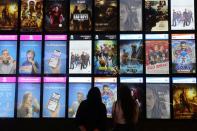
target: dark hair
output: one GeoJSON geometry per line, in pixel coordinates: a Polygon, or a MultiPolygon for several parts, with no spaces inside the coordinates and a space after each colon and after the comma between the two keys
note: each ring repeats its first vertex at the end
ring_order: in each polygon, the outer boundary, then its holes
{"type": "Polygon", "coordinates": [[[121,108],[122,108],[124,117],[127,123],[133,123],[134,121],[135,111],[137,107],[136,107],[137,105],[135,101],[132,97],[131,95],[131,91],[128,87],[127,85],[121,85],[118,89],[118,102],[120,102],[121,108]]]}
{"type": "Polygon", "coordinates": [[[87,102],[91,104],[98,104],[102,103],[101,94],[100,89],[99,91],[98,87],[94,87],[90,89],[87,96],[87,102]]]}

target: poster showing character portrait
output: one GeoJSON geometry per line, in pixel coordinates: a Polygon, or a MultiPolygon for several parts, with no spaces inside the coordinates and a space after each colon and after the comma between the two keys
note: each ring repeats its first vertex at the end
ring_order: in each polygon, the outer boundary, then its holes
{"type": "Polygon", "coordinates": [[[140,118],[144,117],[143,116],[144,110],[144,102],[145,98],[144,93],[145,93],[145,89],[143,85],[143,78],[137,77],[120,77],[120,87],[127,87],[131,90],[131,94],[133,98],[139,107],[140,111],[139,119],[140,118]]]}
{"type": "Polygon", "coordinates": [[[170,87],[168,83],[147,83],[146,86],[146,115],[148,119],[170,119],[170,87]]]}
{"type": "MultiPolygon", "coordinates": [[[[197,118],[196,114],[197,110],[197,93],[196,82],[188,82],[190,83],[184,82],[188,79],[196,79],[194,78],[179,78],[177,79],[182,79],[182,82],[176,83],[173,84],[173,103],[174,119],[195,119],[197,118]]],[[[176,79],[178,78],[174,78],[176,79]]]]}
{"type": "Polygon", "coordinates": [[[18,91],[17,108],[17,117],[20,118],[39,118],[40,114],[40,80],[42,80],[38,77],[19,77],[18,80],[19,84],[18,85],[18,91]]]}
{"type": "Polygon", "coordinates": [[[15,92],[16,78],[14,77],[0,77],[0,118],[12,118],[14,117],[14,113],[15,97],[15,92]]]}
{"type": "Polygon", "coordinates": [[[90,40],[70,40],[69,45],[69,73],[72,74],[89,74],[91,73],[92,61],[92,41],[90,40]]]}
{"type": "Polygon", "coordinates": [[[142,39],[136,40],[129,39],[131,40],[125,39],[121,39],[120,42],[120,73],[123,74],[142,74],[143,72],[143,44],[142,39]]]}
{"type": "Polygon", "coordinates": [[[0,74],[16,74],[16,65],[17,61],[16,63],[17,55],[17,36],[15,35],[0,35],[0,74]]]}
{"type": "Polygon", "coordinates": [[[70,26],[70,31],[91,31],[92,27],[92,0],[70,0],[70,17],[69,21],[70,23],[69,28],[70,26]]]}
{"type": "Polygon", "coordinates": [[[117,12],[118,14],[117,5],[117,0],[94,0],[95,8],[94,6],[95,12],[95,31],[115,31],[119,28],[117,28],[118,24],[117,25],[118,17],[117,12]]]}
{"type": "Polygon", "coordinates": [[[1,0],[0,3],[0,30],[7,30],[5,31],[11,30],[15,30],[16,32],[18,25],[18,0],[1,0]]]}
{"type": "Polygon", "coordinates": [[[141,31],[142,29],[142,0],[120,0],[120,11],[119,9],[120,17],[120,31],[141,31]]]}
{"type": "Polygon", "coordinates": [[[44,77],[44,83],[43,106],[43,117],[52,118],[64,118],[65,116],[65,112],[66,106],[65,108],[66,102],[65,103],[66,97],[66,77],[44,77]]]}
{"type": "Polygon", "coordinates": [[[45,48],[44,65],[44,73],[47,74],[66,74],[66,61],[67,55],[66,57],[67,45],[67,36],[65,35],[45,35],[45,48]]]}
{"type": "Polygon", "coordinates": [[[145,8],[144,12],[145,14],[144,13],[145,20],[144,25],[145,23],[145,31],[149,31],[147,32],[154,31],[168,31],[168,18],[169,20],[168,15],[168,0],[145,0],[145,8]]]}
{"type": "Polygon", "coordinates": [[[68,117],[71,118],[75,118],[76,116],[77,111],[79,106],[81,102],[87,98],[87,95],[91,87],[91,77],[69,77],[69,100],[68,107],[69,105],[68,110],[68,117]]]}
{"type": "Polygon", "coordinates": [[[117,65],[117,41],[115,40],[96,40],[94,44],[94,48],[95,52],[94,57],[94,73],[97,74],[112,74],[116,73],[117,65]]]}
{"type": "Polygon", "coordinates": [[[194,4],[194,0],[171,0],[171,30],[194,30],[195,28],[195,15],[194,11],[195,13],[194,4]]]}
{"type": "Polygon", "coordinates": [[[172,40],[171,47],[172,45],[172,73],[195,73],[196,71],[196,62],[195,45],[195,40],[172,40]]]}
{"type": "Polygon", "coordinates": [[[41,35],[21,35],[20,42],[20,51],[19,58],[20,56],[19,63],[19,73],[22,74],[40,74],[41,72],[41,58],[42,42],[41,35]]]}
{"type": "Polygon", "coordinates": [[[145,45],[146,43],[146,73],[149,74],[169,74],[169,44],[168,40],[146,40],[145,45]]]}
{"type": "Polygon", "coordinates": [[[106,78],[108,77],[95,77],[94,81],[94,83],[95,81],[94,86],[99,88],[101,93],[102,101],[105,105],[107,110],[107,117],[110,118],[112,117],[112,108],[113,104],[117,99],[117,78],[112,77],[106,78]]]}
{"type": "Polygon", "coordinates": [[[40,32],[42,31],[43,15],[43,0],[21,0],[21,12],[20,14],[21,18],[20,16],[21,26],[21,32],[40,32]]]}
{"type": "Polygon", "coordinates": [[[66,17],[67,19],[66,12],[67,8],[66,3],[67,0],[46,0],[46,4],[45,11],[46,12],[45,19],[45,29],[47,32],[51,32],[64,31],[66,30],[66,17]]]}

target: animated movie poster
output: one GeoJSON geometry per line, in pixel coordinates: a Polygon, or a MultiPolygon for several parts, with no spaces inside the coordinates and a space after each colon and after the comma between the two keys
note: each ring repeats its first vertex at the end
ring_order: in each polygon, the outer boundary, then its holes
{"type": "Polygon", "coordinates": [[[66,18],[67,20],[66,12],[67,8],[66,3],[67,0],[46,0],[46,5],[45,10],[46,14],[45,17],[45,30],[49,32],[61,31],[65,31],[66,29],[66,18]]]}
{"type": "Polygon", "coordinates": [[[17,110],[17,117],[20,118],[39,118],[40,114],[40,86],[41,78],[39,77],[19,77],[18,80],[19,84],[18,85],[18,93],[17,110]]]}
{"type": "Polygon", "coordinates": [[[66,61],[67,55],[66,57],[67,45],[67,36],[65,35],[45,35],[45,49],[44,66],[44,73],[47,74],[66,74],[66,61]]]}
{"type": "Polygon", "coordinates": [[[196,119],[197,117],[196,112],[197,114],[197,93],[196,82],[196,78],[178,78],[174,78],[173,81],[173,107],[174,115],[174,119],[196,119]],[[174,81],[178,81],[176,80],[178,79],[179,82],[174,82],[174,81]]]}
{"type": "Polygon", "coordinates": [[[81,36],[71,35],[71,39],[69,43],[69,73],[72,74],[90,74],[92,69],[91,70],[92,64],[92,43],[91,36],[89,35],[85,36],[87,35],[81,36]]]}
{"type": "Polygon", "coordinates": [[[18,0],[1,0],[0,3],[0,15],[1,13],[0,18],[0,30],[17,30],[18,24],[18,0]]]}
{"type": "Polygon", "coordinates": [[[195,73],[196,71],[196,62],[195,45],[195,40],[193,39],[176,39],[172,40],[172,45],[171,43],[172,49],[172,73],[195,73]]]}
{"type": "Polygon", "coordinates": [[[75,118],[76,116],[77,111],[79,106],[82,101],[86,99],[88,93],[91,87],[91,77],[69,77],[69,100],[68,107],[69,105],[68,112],[68,117],[71,118],[75,118]]]}
{"type": "Polygon", "coordinates": [[[120,77],[120,87],[122,86],[126,86],[131,90],[131,94],[134,100],[135,100],[139,107],[140,111],[140,116],[138,116],[142,118],[143,117],[144,109],[144,102],[145,98],[144,93],[145,93],[145,89],[143,85],[143,78],[139,77],[120,77]]]}
{"type": "Polygon", "coordinates": [[[43,117],[54,118],[64,118],[65,116],[65,112],[66,106],[65,108],[66,102],[65,103],[66,97],[66,77],[44,77],[44,83],[43,106],[43,117]]]}
{"type": "Polygon", "coordinates": [[[40,32],[42,31],[43,15],[43,0],[21,0],[21,19],[20,17],[21,25],[21,31],[24,32],[40,32]]]}
{"type": "Polygon", "coordinates": [[[95,50],[94,59],[94,73],[97,74],[117,74],[117,46],[116,35],[108,35],[102,36],[97,35],[95,36],[96,40],[94,44],[94,52],[95,50]]]}
{"type": "Polygon", "coordinates": [[[94,10],[95,8],[95,31],[116,31],[117,29],[117,25],[118,17],[117,12],[118,14],[117,5],[117,0],[94,0],[95,5],[94,10]]]}
{"type": "Polygon", "coordinates": [[[168,82],[164,82],[166,81],[165,78],[150,78],[153,80],[148,80],[146,79],[147,84],[146,85],[146,115],[148,119],[170,119],[170,89],[169,80],[168,78],[168,82]]]}
{"type": "Polygon", "coordinates": [[[15,97],[15,86],[16,78],[14,77],[0,77],[0,118],[12,118],[14,117],[14,113],[15,97]]]}
{"type": "Polygon", "coordinates": [[[70,26],[70,31],[91,31],[92,27],[92,0],[71,0],[70,3],[70,23],[69,28],[70,26]]]}
{"type": "Polygon", "coordinates": [[[17,35],[0,35],[0,54],[1,52],[0,57],[0,74],[16,74],[16,67],[17,61],[16,63],[17,57],[17,35]]]}
{"type": "Polygon", "coordinates": [[[120,73],[123,74],[142,74],[143,72],[143,48],[142,35],[126,35],[122,34],[121,36],[120,34],[120,73]]]}
{"type": "Polygon", "coordinates": [[[145,0],[145,13],[144,11],[145,15],[145,31],[168,31],[168,18],[169,20],[168,15],[168,0],[145,0]]]}
{"type": "Polygon", "coordinates": [[[107,117],[111,118],[112,116],[112,108],[113,104],[117,99],[117,78],[111,77],[95,77],[94,81],[94,83],[95,81],[94,86],[99,88],[101,93],[102,98],[102,102],[105,104],[107,111],[107,117]]]}
{"type": "Polygon", "coordinates": [[[19,69],[19,73],[22,74],[40,74],[41,72],[41,59],[42,41],[42,36],[40,35],[21,35],[20,38],[20,50],[19,69]]]}
{"type": "Polygon", "coordinates": [[[120,15],[120,31],[141,31],[142,29],[142,0],[120,0],[120,11],[119,9],[120,15]]]}
{"type": "MultiPolygon", "coordinates": [[[[146,38],[146,43],[145,41],[146,49],[146,73],[149,74],[169,74],[169,44],[168,40],[158,40],[154,39],[150,40],[151,39],[146,38]]],[[[156,34],[155,37],[156,39],[156,34]]],[[[159,37],[158,39],[160,39],[159,37]]]]}
{"type": "Polygon", "coordinates": [[[195,28],[195,15],[194,11],[195,13],[194,4],[194,0],[171,0],[171,30],[194,30],[195,28]]]}

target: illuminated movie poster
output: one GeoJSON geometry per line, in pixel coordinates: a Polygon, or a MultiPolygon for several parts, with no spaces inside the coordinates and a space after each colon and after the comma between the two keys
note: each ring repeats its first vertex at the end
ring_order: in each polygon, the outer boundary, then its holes
{"type": "Polygon", "coordinates": [[[134,100],[135,100],[139,107],[140,111],[140,115],[141,119],[143,117],[144,109],[144,102],[145,98],[144,93],[145,93],[145,89],[143,85],[143,78],[139,77],[120,77],[120,88],[121,86],[125,86],[127,87],[131,90],[131,94],[134,100]]]}
{"type": "Polygon", "coordinates": [[[146,46],[146,73],[149,74],[169,74],[169,44],[168,40],[164,40],[168,37],[168,35],[164,35],[161,34],[152,36],[147,35],[145,44],[146,46]]]}
{"type": "Polygon", "coordinates": [[[95,31],[116,31],[117,29],[117,24],[118,18],[117,11],[118,13],[117,6],[117,0],[94,0],[95,4],[95,8],[94,6],[95,12],[95,31]]]}
{"type": "Polygon", "coordinates": [[[70,26],[70,31],[90,31],[92,27],[92,0],[70,0],[70,23],[69,28],[70,26]]]}
{"type": "Polygon", "coordinates": [[[171,30],[194,30],[195,28],[195,15],[194,11],[195,13],[194,4],[194,0],[171,0],[171,30]]]}
{"type": "Polygon", "coordinates": [[[172,35],[172,39],[173,39],[171,44],[172,48],[172,73],[195,73],[196,71],[196,62],[195,45],[195,38],[194,34],[174,34],[172,35]]]}
{"type": "Polygon", "coordinates": [[[154,77],[150,78],[146,78],[146,115],[147,119],[170,119],[171,116],[170,111],[170,91],[169,78],[165,78],[159,77],[158,78],[154,77]]]}
{"type": "Polygon", "coordinates": [[[144,11],[145,15],[145,31],[168,31],[168,0],[145,0],[145,13],[144,11]]]}
{"type": "Polygon", "coordinates": [[[143,73],[143,48],[142,35],[140,34],[121,34],[120,37],[120,73],[123,74],[139,74],[143,73]]]}
{"type": "Polygon", "coordinates": [[[116,74],[117,72],[117,46],[116,35],[96,35],[95,38],[96,40],[94,44],[94,48],[95,52],[94,57],[94,73],[97,74],[116,74]]]}
{"type": "Polygon", "coordinates": [[[45,30],[49,32],[61,31],[65,31],[66,29],[66,9],[67,11],[66,5],[66,1],[68,0],[46,0],[46,4],[45,11],[46,12],[45,19],[45,30]]]}
{"type": "Polygon", "coordinates": [[[70,36],[69,49],[69,73],[72,74],[90,74],[92,70],[92,44],[91,35],[72,35],[70,36]]]}
{"type": "Polygon", "coordinates": [[[94,83],[95,81],[94,86],[99,88],[101,93],[102,101],[105,105],[107,110],[107,117],[111,118],[112,116],[112,108],[113,104],[117,99],[117,78],[113,77],[95,77],[94,81],[94,83]]]}
{"type": "Polygon", "coordinates": [[[196,116],[197,108],[197,93],[196,82],[196,78],[187,78],[184,77],[180,78],[173,78],[173,103],[174,119],[197,119],[197,114],[196,116]]]}
{"type": "Polygon", "coordinates": [[[1,13],[0,18],[0,30],[17,30],[18,24],[18,0],[1,0],[0,3],[0,15],[1,13]]]}
{"type": "Polygon", "coordinates": [[[24,32],[41,32],[42,30],[43,14],[43,0],[21,0],[21,15],[20,13],[21,17],[20,19],[21,21],[21,31],[24,32]]]}
{"type": "Polygon", "coordinates": [[[16,63],[17,57],[17,35],[0,35],[0,74],[16,74],[16,67],[17,61],[16,63]]]}
{"type": "Polygon", "coordinates": [[[138,31],[142,30],[142,0],[120,0],[120,11],[119,9],[120,15],[120,31],[138,31]]]}

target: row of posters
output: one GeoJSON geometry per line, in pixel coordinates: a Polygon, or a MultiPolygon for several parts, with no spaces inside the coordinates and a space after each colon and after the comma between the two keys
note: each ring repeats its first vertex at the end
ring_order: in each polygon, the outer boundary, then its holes
{"type": "MultiPolygon", "coordinates": [[[[168,14],[169,8],[169,0],[145,0],[144,7],[142,5],[143,0],[120,0],[120,7],[119,11],[120,17],[118,17],[118,11],[117,0],[94,0],[94,7],[92,0],[70,0],[70,6],[67,5],[68,1],[66,0],[46,0],[45,13],[43,15],[43,0],[20,0],[21,9],[20,16],[20,30],[23,32],[38,32],[42,31],[43,21],[44,20],[45,30],[49,32],[65,31],[69,24],[69,31],[91,31],[94,24],[95,31],[118,31],[118,20],[120,24],[120,31],[142,31],[142,20],[145,24],[144,31],[168,31],[169,23],[171,24],[171,30],[195,30],[195,25],[194,0],[171,0],[171,9],[170,7],[171,15],[171,23],[168,14]],[[144,14],[142,14],[143,8],[144,10],[144,14]],[[94,15],[92,14],[94,8],[94,15]],[[70,14],[66,13],[70,11],[70,14]],[[69,22],[66,20],[69,19],[69,22]]],[[[0,0],[0,30],[13,30],[17,29],[18,25],[18,0],[0,0]]]]}
{"type": "MultiPolygon", "coordinates": [[[[67,91],[66,84],[66,77],[43,77],[43,94],[41,94],[41,77],[18,77],[18,89],[16,94],[16,77],[0,77],[0,118],[10,118],[14,117],[14,103],[17,102],[17,111],[16,116],[19,118],[37,118],[41,116],[40,111],[40,106],[42,106],[42,116],[48,118],[66,117],[66,110],[68,113],[68,118],[75,118],[77,110],[81,102],[85,100],[88,92],[91,87],[92,81],[91,77],[69,77],[68,89],[67,91]],[[65,104],[68,97],[68,105],[65,104]],[[41,95],[42,97],[42,103],[41,100],[41,95]],[[17,94],[17,97],[14,95],[17,94]],[[14,99],[17,98],[17,101],[14,99]],[[68,95],[66,92],[68,91],[68,95]]],[[[143,77],[120,77],[120,86],[127,86],[130,88],[132,97],[133,97],[140,108],[140,118],[144,118],[145,113],[147,119],[168,119],[172,118],[170,113],[173,111],[173,119],[196,119],[196,113],[197,95],[196,78],[190,77],[172,77],[172,87],[170,91],[170,81],[168,77],[146,77],[146,89],[144,86],[143,77]],[[173,110],[171,110],[171,106],[172,104],[173,110]]],[[[117,78],[113,77],[94,77],[94,85],[100,89],[102,97],[102,101],[105,105],[107,110],[107,116],[110,118],[112,114],[112,107],[113,103],[117,100],[117,78]]]]}
{"type": "Polygon", "coordinates": [[[66,74],[68,65],[69,74],[92,74],[93,71],[96,74],[103,74],[107,75],[114,74],[143,74],[144,70],[144,52],[145,54],[145,65],[146,74],[169,74],[170,70],[169,66],[171,61],[172,67],[172,73],[196,73],[196,65],[195,34],[171,34],[171,44],[169,44],[169,34],[145,34],[145,43],[143,44],[142,34],[120,34],[119,48],[116,35],[95,35],[95,40],[93,45],[91,35],[70,35],[70,40],[68,45],[67,35],[46,35],[43,42],[41,35],[20,35],[20,47],[18,56],[17,54],[17,35],[0,35],[0,74],[16,74],[18,69],[19,74],[41,74],[42,70],[42,65],[44,65],[44,74],[66,74]],[[17,58],[19,56],[19,67],[17,70],[17,58]],[[44,54],[41,49],[44,41],[44,54]],[[170,58],[170,48],[171,50],[171,59],[170,58]],[[95,69],[92,71],[92,66],[95,69]],[[120,64],[118,67],[118,60],[120,64]]]}

